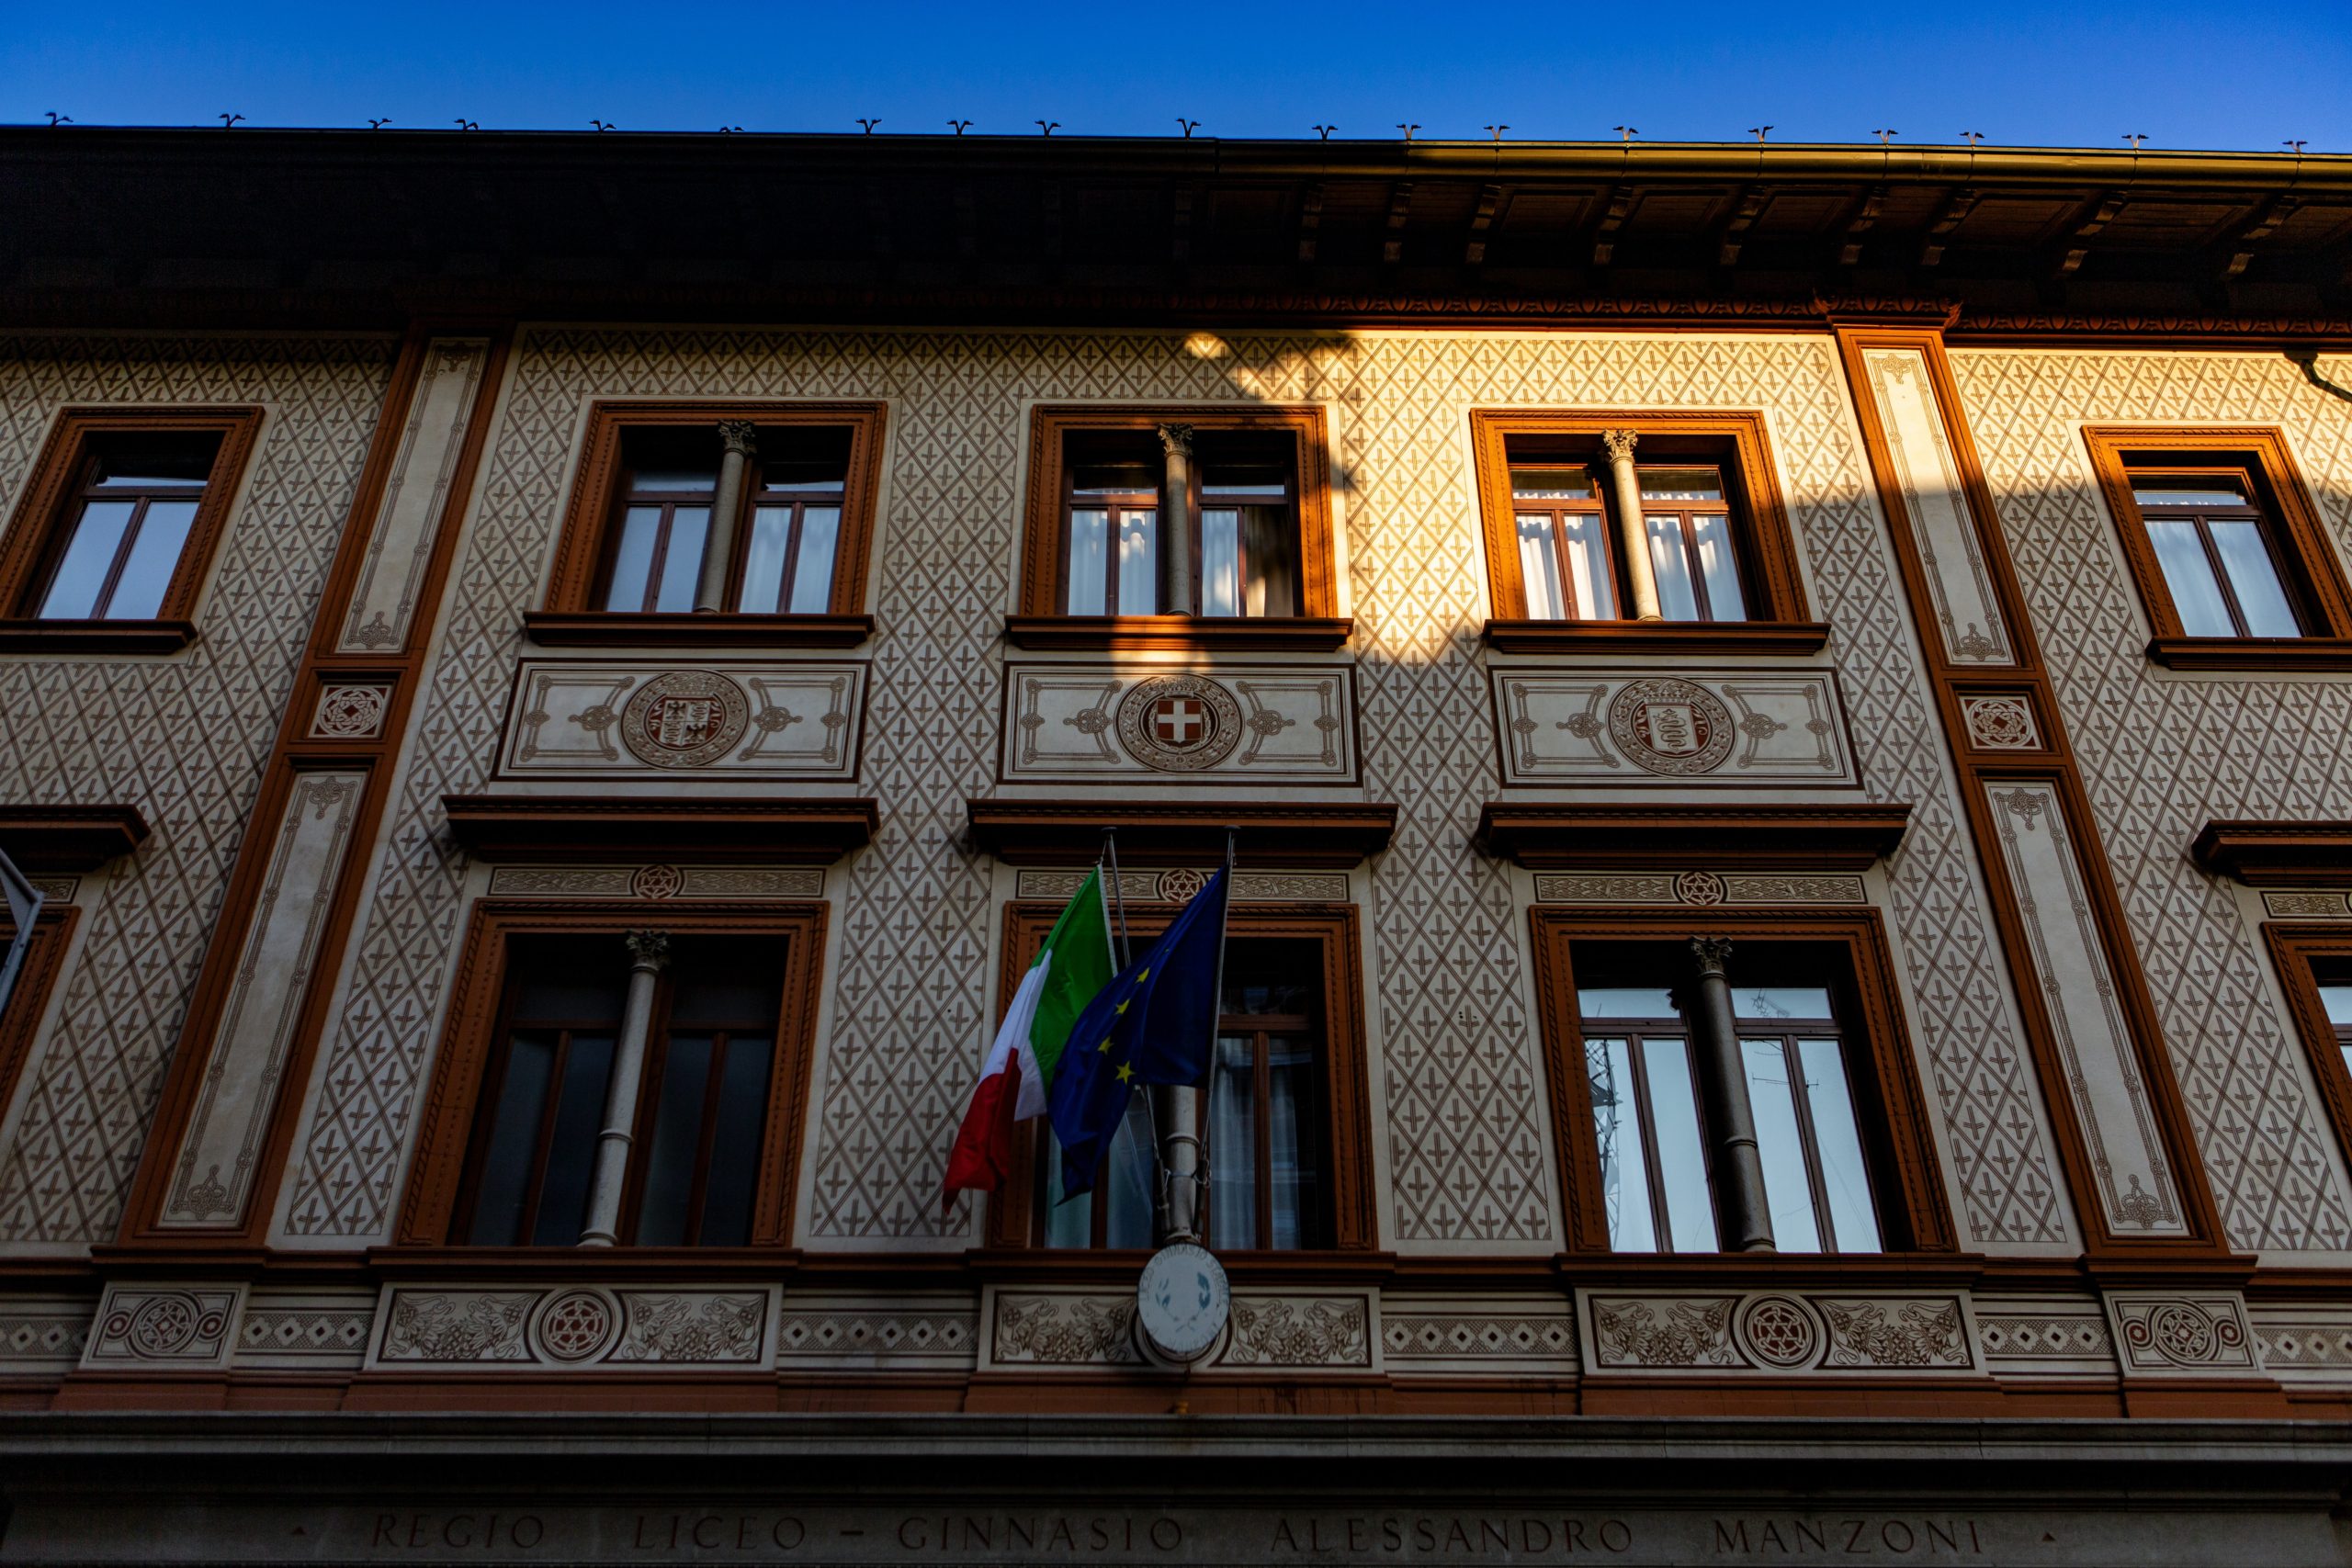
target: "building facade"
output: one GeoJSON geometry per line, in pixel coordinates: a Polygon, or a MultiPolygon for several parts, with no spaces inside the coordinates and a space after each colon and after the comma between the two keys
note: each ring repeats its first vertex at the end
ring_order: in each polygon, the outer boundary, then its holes
{"type": "Polygon", "coordinates": [[[0,844],[43,897],[0,1029],[0,1560],[1572,1561],[2336,1562],[2352,1394],[2352,167],[2340,159],[1981,152],[90,131],[2,131],[18,223],[0,247],[0,844]],[[1140,941],[1238,858],[1207,1121],[1209,1239],[1233,1280],[1229,1327],[1201,1363],[1167,1365],[1135,1333],[1135,1280],[1153,1235],[1144,1101],[1091,1201],[1052,1202],[1052,1148],[1025,1143],[1004,1193],[941,1204],[944,1157],[998,1017],[1111,829],[1120,921],[1140,941]]]}

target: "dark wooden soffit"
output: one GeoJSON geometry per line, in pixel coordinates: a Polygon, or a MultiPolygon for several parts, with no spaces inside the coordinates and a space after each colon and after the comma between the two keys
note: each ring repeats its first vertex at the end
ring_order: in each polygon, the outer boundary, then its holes
{"type": "Polygon", "coordinates": [[[1963,147],[945,136],[146,129],[0,126],[0,318],[31,324],[391,324],[414,312],[473,310],[560,319],[1381,324],[1700,320],[1770,326],[1862,313],[1950,321],[1958,333],[2098,333],[2313,340],[2352,332],[2352,157],[1963,147]]]}
{"type": "Polygon", "coordinates": [[[968,799],[967,806],[972,840],[978,849],[1013,865],[1091,863],[1101,851],[1105,828],[1117,829],[1117,851],[1123,865],[1210,864],[1222,859],[1231,828],[1238,864],[1294,867],[1351,866],[1389,846],[1398,810],[1394,804],[1223,800],[1159,801],[1122,799],[1107,793],[1094,799],[968,799]]]}
{"type": "Polygon", "coordinates": [[[2239,819],[2209,819],[2190,845],[2191,858],[2204,870],[2256,886],[2352,886],[2352,821],[2267,821],[2239,819]]]}
{"type": "Polygon", "coordinates": [[[1761,805],[1738,807],[1498,801],[1483,807],[1475,840],[1481,851],[1532,869],[1562,868],[1633,869],[1690,865],[1857,870],[1866,868],[1898,845],[1912,809],[1905,804],[1834,807],[1761,805]]]}
{"type": "Polygon", "coordinates": [[[75,806],[0,804],[0,849],[22,870],[28,873],[83,873],[95,870],[111,860],[130,852],[151,835],[149,827],[137,807],[126,804],[75,806]]]}
{"type": "Polygon", "coordinates": [[[636,796],[524,796],[447,795],[443,800],[453,834],[467,852],[483,861],[522,863],[642,859],[708,858],[729,863],[826,864],[869,842],[879,824],[876,802],[868,797],[723,797],[680,800],[636,796]]]}

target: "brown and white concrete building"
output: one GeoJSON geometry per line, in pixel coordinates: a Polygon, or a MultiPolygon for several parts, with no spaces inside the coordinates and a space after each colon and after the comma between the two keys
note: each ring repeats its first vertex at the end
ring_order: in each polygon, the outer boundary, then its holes
{"type": "Polygon", "coordinates": [[[0,1561],[1057,1562],[2339,1562],[2352,1447],[2352,159],[1929,149],[105,130],[0,129],[0,838],[45,900],[0,1027],[0,1561]],[[1154,1233],[1136,1146],[1091,1203],[1050,1205],[1045,1144],[994,1203],[939,1202],[943,1157],[998,1016],[1110,827],[1131,930],[1163,924],[1237,838],[1239,869],[1208,1122],[1210,1240],[1233,1280],[1229,1328],[1197,1366],[1163,1365],[1134,1333],[1135,1280],[1154,1233]]]}

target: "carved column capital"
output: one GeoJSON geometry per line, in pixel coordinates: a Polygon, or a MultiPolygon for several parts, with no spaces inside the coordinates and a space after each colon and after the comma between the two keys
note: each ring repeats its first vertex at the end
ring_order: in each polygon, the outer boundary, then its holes
{"type": "Polygon", "coordinates": [[[1171,457],[1181,457],[1188,459],[1193,455],[1194,428],[1191,423],[1170,423],[1157,426],[1157,433],[1167,454],[1171,457]]]}
{"type": "Polygon", "coordinates": [[[626,932],[624,940],[633,960],[633,967],[647,970],[658,970],[668,963],[670,937],[667,932],[650,930],[638,930],[626,932]]]}
{"type": "Polygon", "coordinates": [[[1633,461],[1638,433],[1624,427],[1602,431],[1600,438],[1607,459],[1611,464],[1633,461]]]}
{"type": "Polygon", "coordinates": [[[718,423],[718,429],[724,451],[746,457],[753,455],[756,449],[755,425],[748,420],[722,420],[718,423]]]}
{"type": "Polygon", "coordinates": [[[1691,939],[1690,945],[1702,977],[1725,976],[1728,957],[1734,945],[1730,939],[1719,937],[1699,937],[1691,939]]]}

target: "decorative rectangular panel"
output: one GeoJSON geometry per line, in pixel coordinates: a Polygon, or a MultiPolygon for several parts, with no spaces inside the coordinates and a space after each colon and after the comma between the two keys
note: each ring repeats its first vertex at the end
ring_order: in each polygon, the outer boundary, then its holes
{"type": "Polygon", "coordinates": [[[232,1364],[239,1368],[264,1368],[291,1371],[356,1371],[364,1362],[378,1303],[374,1292],[363,1290],[308,1289],[289,1292],[255,1292],[245,1303],[231,1349],[232,1364]]]}
{"type": "Polygon", "coordinates": [[[1961,482],[1960,468],[1932,389],[1926,355],[1906,347],[1866,351],[1862,361],[1908,516],[1894,521],[1911,531],[1926,572],[1938,623],[1935,630],[1947,658],[1956,663],[1984,668],[2015,664],[2016,655],[2001,615],[1974,518],[1961,482]]]}
{"type": "Polygon", "coordinates": [[[492,873],[490,892],[499,897],[604,897],[661,900],[673,897],[723,899],[802,898],[823,896],[824,869],[816,867],[655,865],[499,866],[492,873]]]}
{"type": "Polygon", "coordinates": [[[695,1366],[755,1370],[774,1366],[775,1286],[387,1286],[377,1314],[376,1334],[366,1362],[369,1369],[453,1369],[571,1371],[695,1366]]]}
{"type": "Polygon", "coordinates": [[[2246,1374],[2263,1370],[2255,1335],[2247,1323],[2245,1303],[2236,1292],[2109,1292],[2106,1301],[2120,1360],[2127,1375],[2246,1374]]]}
{"type": "MultiPolygon", "coordinates": [[[[989,1333],[980,1358],[983,1370],[1093,1369],[1149,1366],[1134,1325],[1136,1294],[1045,1290],[989,1292],[981,1314],[989,1333]]],[[[1227,1332],[1199,1365],[1201,1369],[1234,1368],[1342,1371],[1377,1371],[1376,1302],[1368,1292],[1321,1294],[1234,1294],[1227,1332]]]]}
{"type": "Polygon", "coordinates": [[[868,665],[862,661],[826,663],[788,662],[527,660],[520,664],[498,772],[508,778],[650,778],[695,775],[744,779],[846,781],[856,777],[868,665]]]}
{"type": "Polygon", "coordinates": [[[234,1224],[243,1215],[283,1069],[290,1050],[368,780],[365,772],[298,774],[288,796],[233,980],[227,996],[160,1220],[166,1229],[234,1224]]]}
{"type": "Polygon", "coordinates": [[[426,344],[420,378],[408,409],[400,442],[370,532],[368,547],[336,647],[342,652],[378,652],[401,646],[413,618],[422,579],[430,557],[435,525],[447,501],[463,445],[464,433],[481,384],[490,345],[486,338],[440,338],[426,344]]]}
{"type": "Polygon", "coordinates": [[[1544,903],[1699,907],[1781,905],[1862,906],[1869,901],[1863,878],[1852,874],[1727,871],[1639,872],[1568,870],[1537,874],[1534,879],[1535,900],[1544,903]]]}
{"type": "Polygon", "coordinates": [[[245,1285],[164,1285],[109,1283],[90,1331],[81,1364],[86,1368],[169,1367],[175,1370],[217,1366],[226,1361],[245,1285]]]}
{"type": "Polygon", "coordinates": [[[1578,1292],[1589,1371],[1738,1371],[1773,1373],[1904,1371],[1967,1373],[1982,1370],[1965,1293],[1883,1294],[1823,1291],[1684,1294],[1578,1292]]]}
{"type": "Polygon", "coordinates": [[[1683,671],[1663,676],[1651,668],[1629,666],[1569,671],[1512,667],[1489,671],[1506,785],[1692,785],[1858,787],[1860,781],[1847,733],[1844,706],[1834,672],[1683,671]]]}
{"type": "Polygon", "coordinates": [[[972,1295],[894,1294],[876,1296],[848,1296],[795,1292],[785,1300],[777,1332],[777,1365],[807,1371],[971,1371],[978,1345],[978,1299],[972,1295]]]}
{"type": "MultiPolygon", "coordinates": [[[[1268,871],[1236,871],[1231,886],[1235,902],[1346,902],[1350,900],[1349,878],[1342,873],[1268,871]]],[[[1192,867],[1163,871],[1123,871],[1118,880],[1117,896],[1134,902],[1186,903],[1204,884],[1202,874],[1192,867]]],[[[1091,874],[1088,869],[1023,869],[1018,874],[1015,896],[1021,898],[1069,900],[1091,874]]],[[[1106,897],[1112,891],[1105,873],[1106,897]]]]}
{"type": "Polygon", "coordinates": [[[1345,665],[1179,667],[1055,663],[1007,666],[1001,778],[1012,783],[1071,782],[1121,776],[1155,783],[1244,777],[1251,782],[1353,785],[1358,780],[1355,671],[1345,665]]]}
{"type": "Polygon", "coordinates": [[[1486,1376],[1568,1376],[1577,1367],[1577,1323],[1569,1302],[1534,1297],[1399,1297],[1385,1292],[1381,1303],[1380,1332],[1386,1371],[1393,1376],[1411,1373],[1486,1376]]]}
{"type": "Polygon", "coordinates": [[[2064,1064],[2108,1224],[2120,1234],[2180,1234],[2187,1226],[2140,1070],[2130,1029],[2118,1002],[2113,970],[2093,916],[2061,798],[2053,785],[2040,781],[1986,782],[2003,860],[2013,886],[2054,1040],[2064,1064]]]}
{"type": "Polygon", "coordinates": [[[13,1293],[0,1299],[0,1377],[57,1376],[73,1370],[81,1359],[94,1322],[95,1297],[81,1294],[33,1295],[13,1293]]]}

